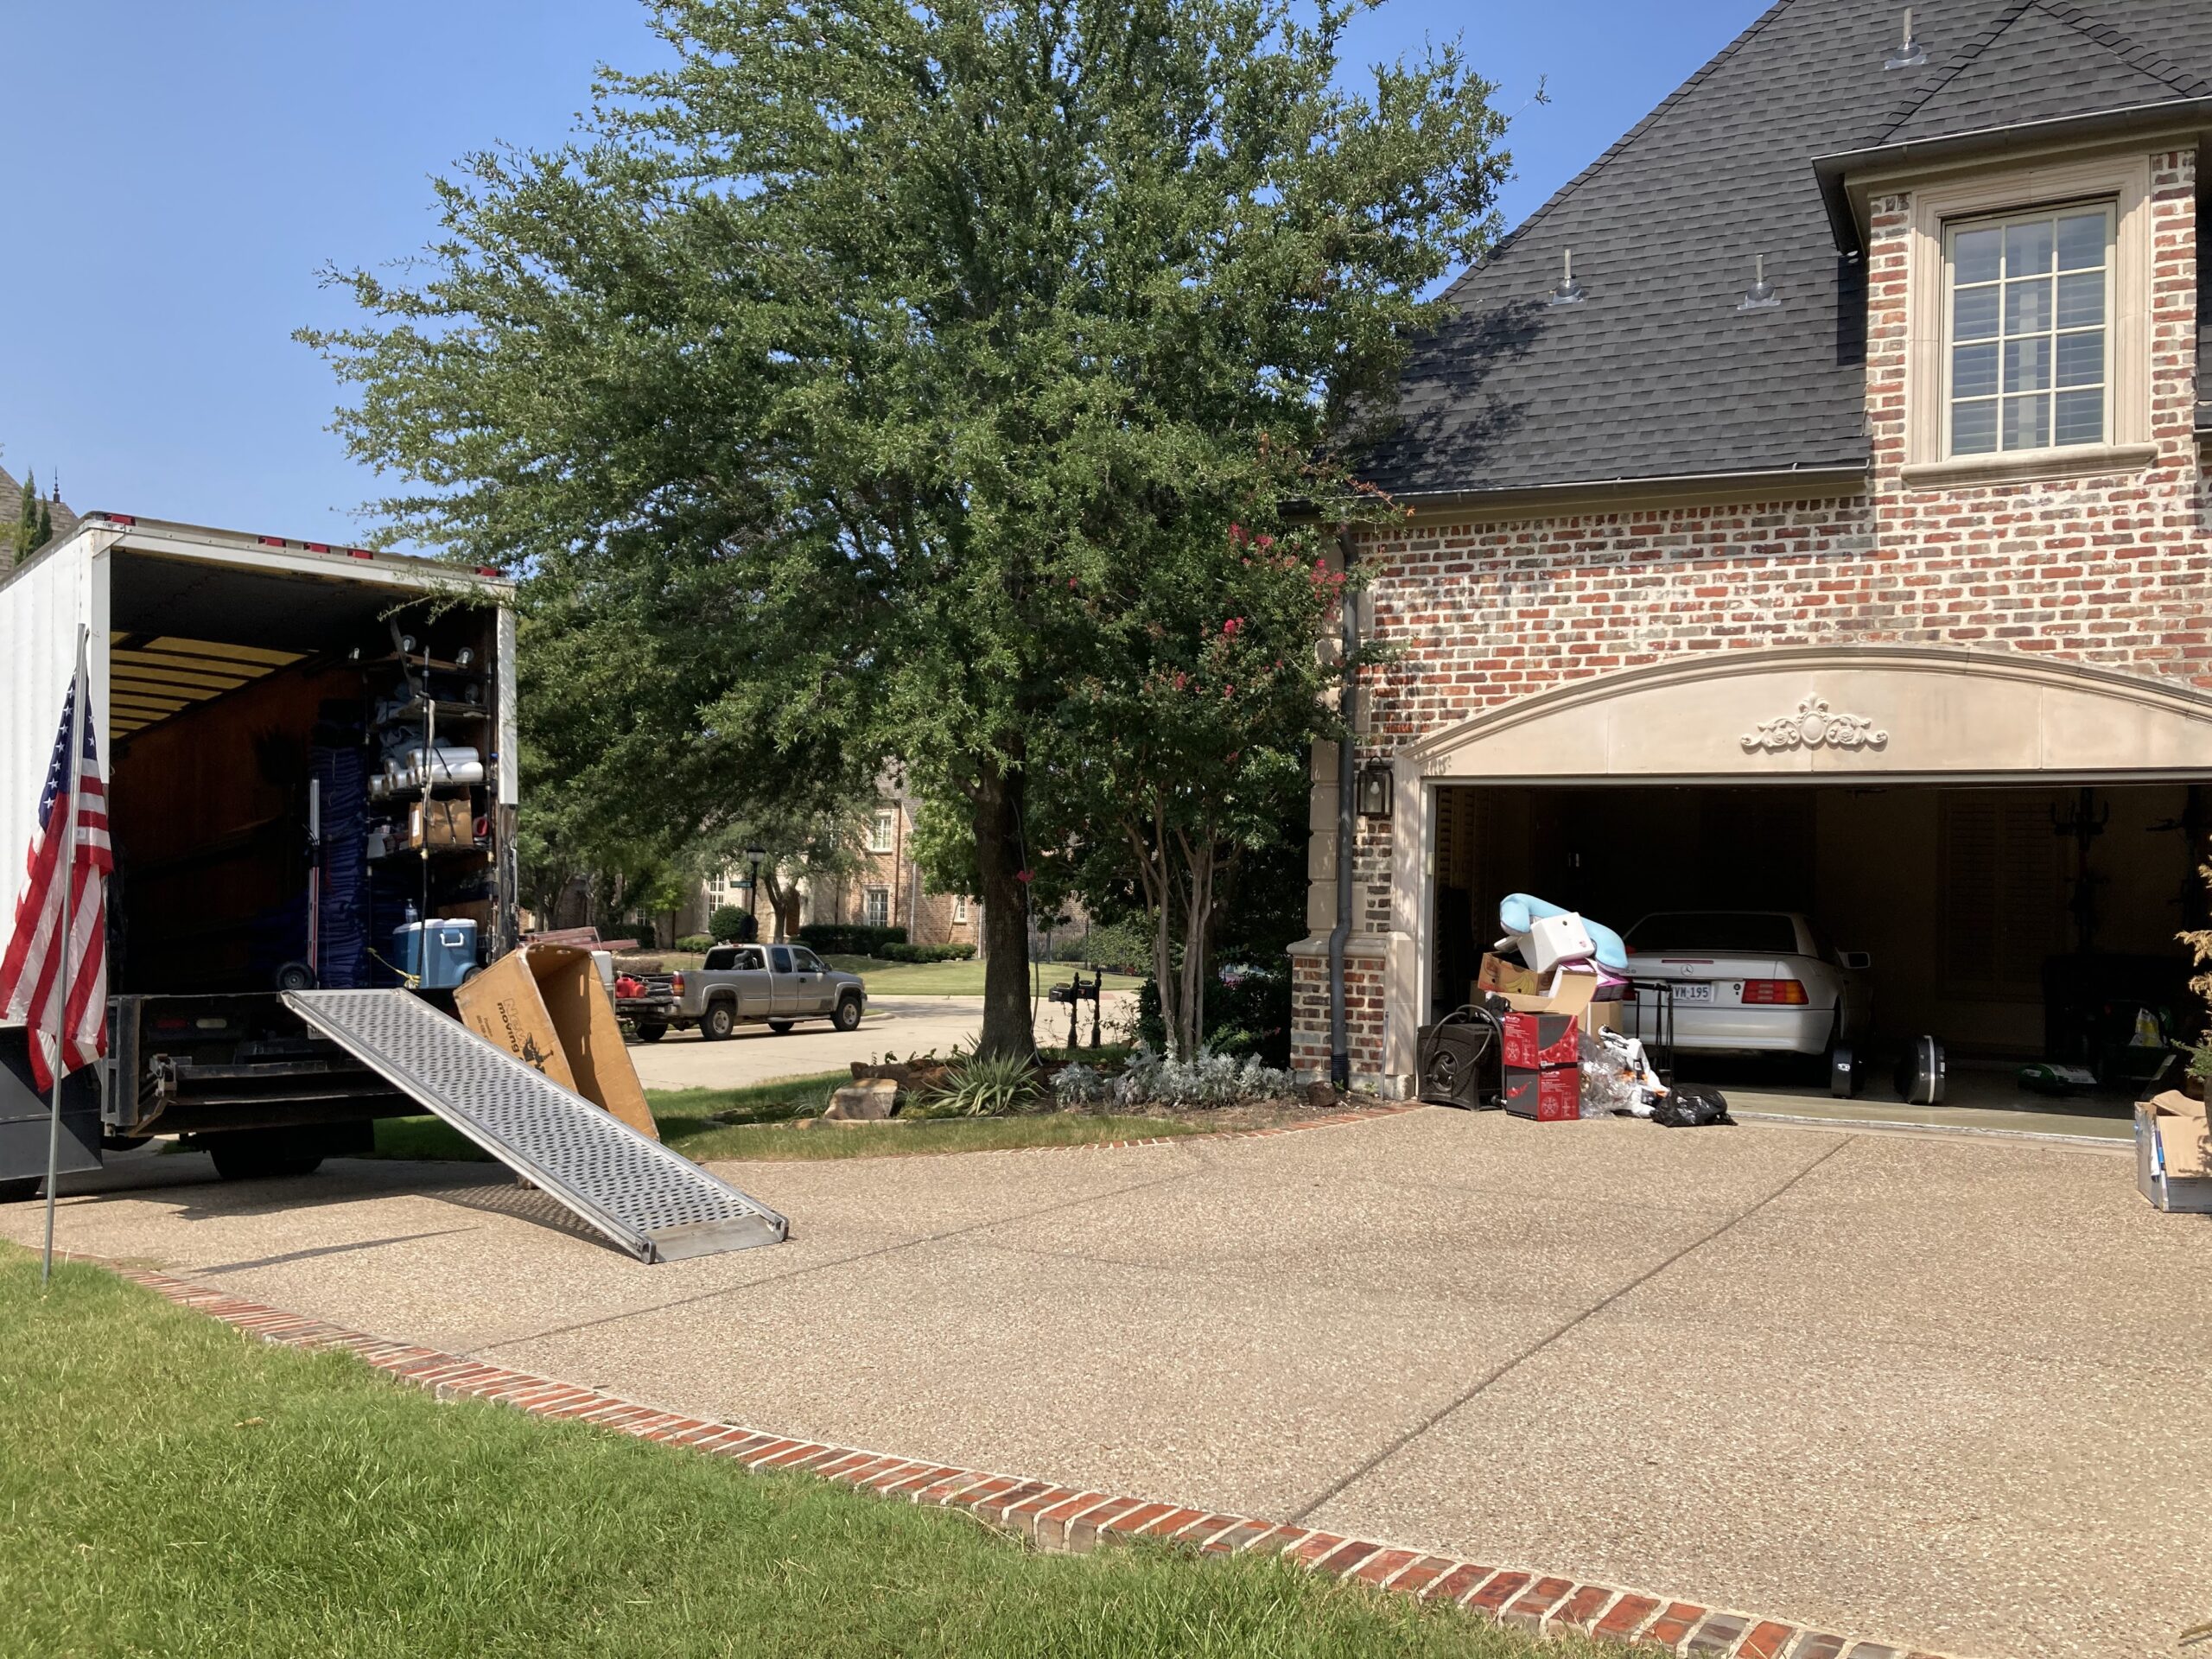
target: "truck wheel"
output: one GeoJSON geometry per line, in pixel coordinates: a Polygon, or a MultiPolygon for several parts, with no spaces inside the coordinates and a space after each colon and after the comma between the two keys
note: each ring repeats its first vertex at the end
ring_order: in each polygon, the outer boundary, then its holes
{"type": "Polygon", "coordinates": [[[33,1177],[0,1181],[0,1205],[27,1203],[35,1198],[41,1187],[42,1177],[33,1177]]]}
{"type": "Polygon", "coordinates": [[[707,1011],[701,1024],[702,1033],[707,1040],[718,1041],[729,1039],[733,1035],[735,1022],[733,1005],[726,1001],[715,1004],[707,1011]]]}
{"type": "Polygon", "coordinates": [[[858,997],[849,995],[840,1000],[833,1017],[833,1023],[838,1030],[847,1032],[855,1029],[861,1022],[862,1015],[861,1001],[858,997]]]}
{"type": "Polygon", "coordinates": [[[634,1034],[639,1042],[648,1044],[657,1043],[664,1038],[669,1029],[666,1025],[656,1022],[640,1022],[634,1027],[634,1034]]]}
{"type": "Polygon", "coordinates": [[[768,1021],[769,1030],[777,1034],[785,1034],[791,1030],[795,1022],[787,1019],[776,1019],[768,1021]]]}

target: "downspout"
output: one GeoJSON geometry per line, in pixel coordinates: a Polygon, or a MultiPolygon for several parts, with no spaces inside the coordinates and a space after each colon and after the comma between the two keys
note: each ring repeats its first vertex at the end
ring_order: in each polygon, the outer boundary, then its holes
{"type": "MultiPolygon", "coordinates": [[[[1347,582],[1340,599],[1341,691],[1339,706],[1344,730],[1338,745],[1335,875],[1336,919],[1329,941],[1331,1083],[1339,1093],[1349,1089],[1351,1078],[1346,1010],[1346,949],[1353,922],[1352,856],[1356,824],[1356,779],[1357,676],[1354,664],[1360,644],[1357,595],[1347,582]]],[[[1357,553],[1355,533],[1348,527],[1339,531],[1338,541],[1344,570],[1348,575],[1357,553]]]]}

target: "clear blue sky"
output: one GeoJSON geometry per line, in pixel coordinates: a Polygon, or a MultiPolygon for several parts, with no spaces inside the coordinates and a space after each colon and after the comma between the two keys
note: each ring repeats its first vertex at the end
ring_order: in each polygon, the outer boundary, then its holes
{"type": "MultiPolygon", "coordinates": [[[[568,130],[598,61],[634,67],[658,49],[635,0],[75,0],[10,8],[0,105],[0,465],[60,480],[71,503],[312,539],[357,538],[353,511],[379,488],[326,429],[338,391],[321,363],[289,337],[295,327],[346,321],[340,296],[318,287],[320,268],[387,263],[419,248],[434,231],[428,176],[493,142],[550,144],[568,130]]],[[[1518,175],[1502,204],[1510,222],[1533,209],[1761,10],[1764,0],[1595,0],[1547,4],[1395,0],[1361,22],[1354,56],[1371,61],[1458,32],[1515,121],[1511,139],[1518,175]],[[1542,77],[1552,101],[1522,108],[1542,77]]]]}

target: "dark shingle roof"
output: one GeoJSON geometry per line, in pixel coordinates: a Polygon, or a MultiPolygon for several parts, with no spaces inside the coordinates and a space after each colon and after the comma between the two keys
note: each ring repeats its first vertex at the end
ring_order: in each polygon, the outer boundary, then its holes
{"type": "Polygon", "coordinates": [[[1398,426],[1371,454],[1368,475],[1401,495],[1864,464],[1862,281],[1859,266],[1838,255],[1810,159],[2038,120],[2212,95],[2212,0],[1936,0],[1914,9],[1925,65],[1888,70],[1902,10],[1890,0],[1782,0],[1520,226],[1450,291],[1457,315],[1417,348],[1402,380],[1398,426]],[[1738,310],[1759,253],[1783,303],[1773,310],[1738,310]],[[1544,303],[1569,247],[1586,302],[1558,308],[1544,303]]]}

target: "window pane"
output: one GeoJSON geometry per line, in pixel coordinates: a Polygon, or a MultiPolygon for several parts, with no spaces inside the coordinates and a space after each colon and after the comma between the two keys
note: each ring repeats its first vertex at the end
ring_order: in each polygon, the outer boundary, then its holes
{"type": "Polygon", "coordinates": [[[1954,297],[1954,339],[1963,340],[1991,338],[1998,334],[2000,291],[1997,285],[1960,289],[1954,297]]]}
{"type": "Polygon", "coordinates": [[[2050,383],[2050,341],[2046,336],[2007,341],[2004,348],[2004,391],[2013,392],[2046,390],[2050,383]]]}
{"type": "Polygon", "coordinates": [[[2009,277],[2044,273],[2051,270],[2053,250],[2053,224],[2049,219],[2005,226],[2005,274],[2009,277]]]}
{"type": "Polygon", "coordinates": [[[2059,445],[2102,442],[2103,437],[2104,395],[2101,389],[2059,393],[2056,399],[2055,442],[2059,445]]]}
{"type": "Polygon", "coordinates": [[[1995,343],[1961,346],[1954,348],[1952,396],[1955,397],[1973,397],[1993,395],[1998,391],[1999,348],[1995,343]]]}
{"type": "Polygon", "coordinates": [[[2050,282],[2047,279],[2005,284],[2005,332],[2011,335],[2047,331],[2050,327],[2052,293],[2050,282]]]}
{"type": "Polygon", "coordinates": [[[2102,212],[2092,214],[2069,216],[2057,221],[2057,265],[2063,271],[2100,267],[2106,262],[2107,219],[2102,212]]]}
{"type": "Polygon", "coordinates": [[[1959,232],[1954,240],[1953,257],[1956,282],[1961,284],[1993,280],[2000,275],[2002,231],[1993,227],[1959,232]]]}
{"type": "Polygon", "coordinates": [[[2003,428],[2003,448],[2006,450],[2040,448],[2050,446],[2050,398],[2045,396],[2006,397],[2004,401],[2003,428]]]}
{"type": "Polygon", "coordinates": [[[2056,384],[2061,386],[2088,386],[2101,384],[2103,378],[2103,334],[2101,330],[2058,336],[2056,352],[2056,384]]]}
{"type": "Polygon", "coordinates": [[[1998,404],[1993,400],[1955,404],[1953,410],[1951,452],[1956,455],[1987,454],[1996,452],[1998,434],[1998,404]]]}
{"type": "Polygon", "coordinates": [[[2102,324],[2105,308],[2105,276],[2101,270],[2058,279],[2056,324],[2059,327],[2075,327],[2102,324]]]}

